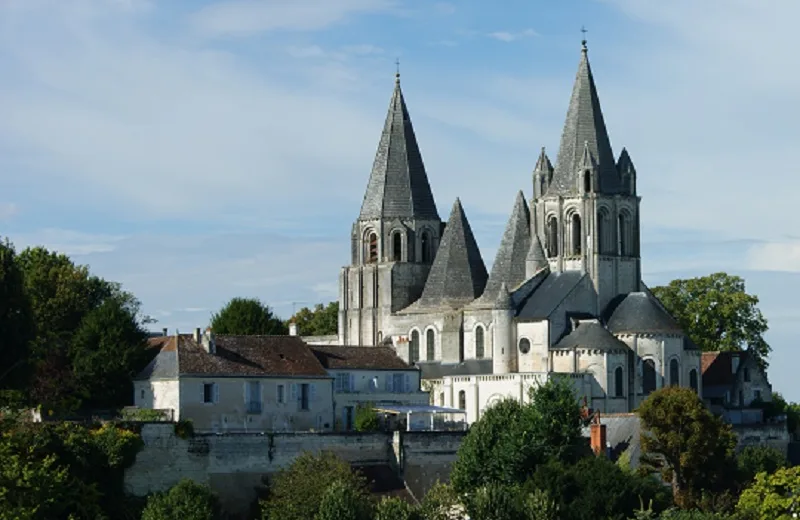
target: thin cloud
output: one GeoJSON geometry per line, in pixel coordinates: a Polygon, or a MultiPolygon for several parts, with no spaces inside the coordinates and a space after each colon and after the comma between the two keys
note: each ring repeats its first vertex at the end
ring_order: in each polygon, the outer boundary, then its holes
{"type": "Polygon", "coordinates": [[[487,36],[496,40],[508,43],[520,40],[526,38],[539,35],[534,30],[529,28],[523,31],[518,32],[500,31],[492,32],[487,34],[487,36]]]}

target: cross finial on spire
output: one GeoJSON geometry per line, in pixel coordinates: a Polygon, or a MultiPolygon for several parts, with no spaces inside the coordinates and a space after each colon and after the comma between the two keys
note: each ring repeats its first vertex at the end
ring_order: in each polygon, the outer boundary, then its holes
{"type": "Polygon", "coordinates": [[[589,31],[585,29],[585,26],[582,26],[581,28],[582,36],[583,34],[581,45],[582,43],[582,50],[585,51],[587,50],[587,46],[586,33],[589,31]]]}
{"type": "Polygon", "coordinates": [[[396,82],[399,82],[400,74],[400,63],[399,58],[395,60],[396,69],[396,73],[395,78],[396,76],[396,82]]]}

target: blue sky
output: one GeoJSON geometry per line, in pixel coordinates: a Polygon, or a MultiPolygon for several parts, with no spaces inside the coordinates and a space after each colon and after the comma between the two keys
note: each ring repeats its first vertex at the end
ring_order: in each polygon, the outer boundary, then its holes
{"type": "Polygon", "coordinates": [[[769,9],[747,0],[468,1],[354,0],[231,1],[227,2],[120,0],[3,0],[0,4],[0,229],[19,247],[40,244],[69,254],[101,276],[122,282],[165,327],[187,330],[206,324],[211,313],[233,296],[257,296],[287,317],[296,306],[335,300],[338,268],[349,260],[349,228],[358,213],[392,89],[395,59],[400,58],[404,91],[440,212],[445,219],[455,197],[460,195],[487,264],[491,264],[517,189],[530,196],[531,172],[542,145],[554,159],[578,60],[582,25],[587,27],[591,60],[615,154],[625,145],[637,167],[642,205],[643,272],[648,285],[724,270],[744,277],[770,322],[771,376],[775,388],[800,401],[792,367],[799,361],[792,326],[800,321],[800,234],[795,226],[798,178],[795,156],[800,116],[800,78],[793,35],[800,5],[794,0],[772,0],[769,9]]]}

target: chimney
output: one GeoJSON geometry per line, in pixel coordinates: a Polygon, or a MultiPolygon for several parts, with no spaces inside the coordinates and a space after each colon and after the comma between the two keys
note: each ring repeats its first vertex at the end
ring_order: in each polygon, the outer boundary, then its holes
{"type": "Polygon", "coordinates": [[[216,350],[215,337],[211,328],[209,326],[205,331],[202,337],[201,342],[203,348],[207,353],[211,354],[215,354],[216,350]]]}
{"type": "Polygon", "coordinates": [[[200,343],[201,341],[201,328],[196,328],[193,335],[193,338],[195,342],[200,343]]]}
{"type": "Polygon", "coordinates": [[[293,321],[289,323],[289,335],[292,336],[298,336],[298,328],[297,324],[293,321]]]}
{"type": "Polygon", "coordinates": [[[590,426],[590,437],[591,447],[595,455],[605,455],[607,451],[606,429],[606,425],[598,422],[593,422],[590,426]]]}
{"type": "Polygon", "coordinates": [[[168,336],[168,330],[167,328],[163,328],[162,331],[162,335],[164,336],[168,336]]]}

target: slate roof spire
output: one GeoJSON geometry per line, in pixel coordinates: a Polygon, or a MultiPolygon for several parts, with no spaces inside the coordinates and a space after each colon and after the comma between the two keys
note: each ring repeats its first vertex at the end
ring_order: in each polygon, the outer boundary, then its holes
{"type": "Polygon", "coordinates": [[[364,198],[359,218],[363,220],[387,218],[418,218],[440,220],[400,84],[399,70],[395,75],[395,85],[364,198]]]}
{"type": "Polygon", "coordinates": [[[526,280],[526,256],[530,247],[531,238],[530,231],[530,213],[523,192],[519,191],[516,196],[514,206],[499,247],[483,294],[488,298],[495,299],[502,284],[514,288],[526,280]]]}
{"type": "Polygon", "coordinates": [[[424,307],[461,307],[473,301],[482,294],[488,278],[488,274],[477,244],[460,201],[456,199],[421,296],[417,303],[424,307]]]}
{"type": "Polygon", "coordinates": [[[588,58],[588,51],[585,40],[582,43],[581,56],[563,130],[553,179],[547,194],[569,195],[579,193],[583,185],[579,176],[588,155],[596,163],[597,191],[607,193],[618,193],[621,188],[614,158],[603,116],[596,87],[588,58]]]}

